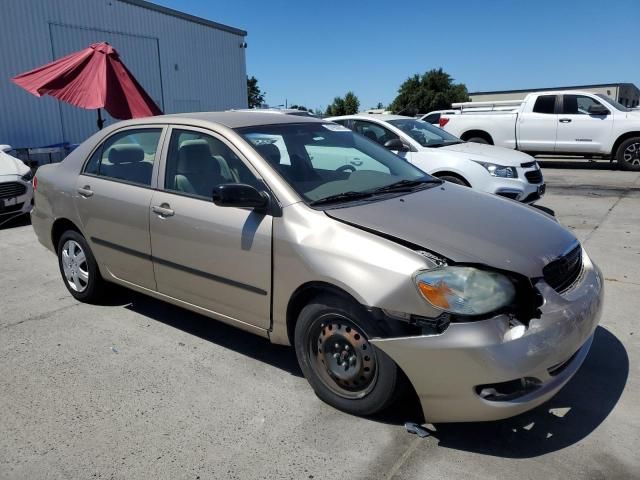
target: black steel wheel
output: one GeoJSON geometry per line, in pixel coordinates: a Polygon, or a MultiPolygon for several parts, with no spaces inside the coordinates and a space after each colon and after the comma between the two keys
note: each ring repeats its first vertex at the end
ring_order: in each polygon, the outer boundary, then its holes
{"type": "Polygon", "coordinates": [[[297,357],[302,370],[318,397],[327,403],[341,410],[358,415],[369,415],[384,409],[396,398],[401,382],[401,375],[398,367],[389,357],[370,343],[370,339],[383,334],[380,327],[362,307],[339,297],[329,296],[322,296],[315,299],[302,309],[296,324],[294,341],[297,357]]]}

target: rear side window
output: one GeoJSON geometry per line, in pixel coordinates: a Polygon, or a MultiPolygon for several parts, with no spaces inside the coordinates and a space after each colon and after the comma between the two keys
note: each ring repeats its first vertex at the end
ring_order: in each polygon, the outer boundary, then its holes
{"type": "Polygon", "coordinates": [[[128,130],[112,135],[96,150],[85,167],[84,173],[123,181],[150,187],[154,161],[162,129],[156,129],[144,129],[128,130]]]}
{"type": "Polygon", "coordinates": [[[548,114],[555,114],[556,95],[544,95],[538,97],[534,105],[533,112],[537,113],[548,114]]]}
{"type": "Polygon", "coordinates": [[[433,124],[437,124],[438,123],[441,116],[441,114],[439,113],[433,113],[429,115],[427,115],[424,119],[423,117],[423,121],[433,124]]]}

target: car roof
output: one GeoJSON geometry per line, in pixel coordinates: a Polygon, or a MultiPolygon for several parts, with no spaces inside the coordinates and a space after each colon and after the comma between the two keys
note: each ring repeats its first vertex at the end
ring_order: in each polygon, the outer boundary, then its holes
{"type": "Polygon", "coordinates": [[[232,112],[255,113],[272,113],[281,114],[300,115],[315,116],[313,113],[306,110],[294,109],[284,109],[268,108],[263,109],[232,109],[228,111],[232,112]]]}
{"type": "Polygon", "coordinates": [[[400,119],[415,119],[414,117],[410,117],[406,116],[390,114],[357,114],[353,115],[346,115],[342,116],[332,117],[325,118],[325,120],[332,121],[346,119],[376,120],[385,121],[400,119]]]}
{"type": "Polygon", "coordinates": [[[274,124],[303,123],[326,123],[325,121],[311,116],[300,116],[286,115],[271,112],[267,113],[258,113],[247,111],[228,111],[226,112],[202,112],[171,114],[155,116],[123,121],[117,124],[123,126],[129,126],[155,124],[174,123],[182,124],[187,123],[191,120],[195,122],[208,122],[223,125],[229,128],[236,128],[274,124]]]}

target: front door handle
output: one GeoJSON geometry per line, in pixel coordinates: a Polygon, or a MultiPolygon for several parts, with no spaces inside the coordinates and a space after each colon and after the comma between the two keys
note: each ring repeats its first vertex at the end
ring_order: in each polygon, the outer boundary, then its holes
{"type": "Polygon", "coordinates": [[[169,204],[167,203],[163,203],[159,206],[152,206],[152,211],[157,214],[161,217],[164,218],[173,216],[175,214],[174,210],[171,209],[169,204]]]}
{"type": "Polygon", "coordinates": [[[569,118],[562,118],[558,120],[560,121],[558,122],[563,123],[570,123],[572,120],[569,118]]]}
{"type": "Polygon", "coordinates": [[[77,192],[82,196],[86,198],[91,197],[94,193],[91,189],[89,185],[84,185],[86,186],[77,189],[77,192]]]}

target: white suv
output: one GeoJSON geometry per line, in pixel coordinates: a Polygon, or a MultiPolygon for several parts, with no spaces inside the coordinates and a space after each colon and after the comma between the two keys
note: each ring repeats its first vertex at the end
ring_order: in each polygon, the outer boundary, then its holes
{"type": "Polygon", "coordinates": [[[397,153],[424,171],[447,181],[468,186],[481,191],[492,193],[523,202],[532,203],[539,199],[545,193],[545,186],[540,168],[534,158],[524,153],[493,146],[465,142],[441,129],[421,120],[397,115],[372,115],[361,114],[326,118],[361,134],[397,153]]]}

